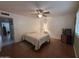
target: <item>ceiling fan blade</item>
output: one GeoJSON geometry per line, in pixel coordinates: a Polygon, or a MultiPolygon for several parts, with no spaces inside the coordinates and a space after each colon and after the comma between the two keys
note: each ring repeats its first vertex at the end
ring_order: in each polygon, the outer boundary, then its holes
{"type": "Polygon", "coordinates": [[[38,10],[41,12],[43,12],[43,10],[41,9],[38,10]]]}
{"type": "Polygon", "coordinates": [[[36,11],[40,13],[44,12],[43,11],[42,9],[37,9],[36,11]]]}
{"type": "Polygon", "coordinates": [[[36,13],[31,13],[31,15],[39,15],[36,13]]]}
{"type": "Polygon", "coordinates": [[[45,14],[49,14],[51,12],[48,11],[46,12],[43,13],[45,14]]]}
{"type": "Polygon", "coordinates": [[[48,17],[47,16],[43,14],[44,17],[48,17]]]}

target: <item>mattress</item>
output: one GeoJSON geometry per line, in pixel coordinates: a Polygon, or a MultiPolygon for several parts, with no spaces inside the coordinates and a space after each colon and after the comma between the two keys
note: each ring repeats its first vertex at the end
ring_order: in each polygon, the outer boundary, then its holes
{"type": "Polygon", "coordinates": [[[40,47],[43,43],[48,42],[49,42],[50,37],[49,36],[47,33],[26,33],[23,35],[23,39],[29,42],[35,46],[35,50],[41,49],[40,48],[40,47]]]}

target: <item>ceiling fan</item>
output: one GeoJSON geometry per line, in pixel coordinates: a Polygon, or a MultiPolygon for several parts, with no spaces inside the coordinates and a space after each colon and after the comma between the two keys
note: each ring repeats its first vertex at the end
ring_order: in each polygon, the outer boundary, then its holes
{"type": "Polygon", "coordinates": [[[47,14],[51,14],[49,13],[51,12],[40,9],[36,9],[34,15],[36,15],[38,18],[47,17],[47,14]]]}

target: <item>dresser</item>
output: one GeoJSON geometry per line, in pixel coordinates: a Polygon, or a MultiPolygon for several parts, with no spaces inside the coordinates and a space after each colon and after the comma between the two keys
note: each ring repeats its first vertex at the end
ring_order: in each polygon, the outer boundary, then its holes
{"type": "Polygon", "coordinates": [[[72,46],[73,42],[73,36],[71,30],[72,29],[64,29],[62,32],[61,37],[61,41],[67,44],[71,44],[72,46]]]}

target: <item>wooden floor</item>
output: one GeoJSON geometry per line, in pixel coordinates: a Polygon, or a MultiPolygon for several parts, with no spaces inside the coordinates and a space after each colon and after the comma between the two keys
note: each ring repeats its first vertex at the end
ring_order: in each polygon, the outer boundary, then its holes
{"type": "Polygon", "coordinates": [[[6,57],[15,58],[19,57],[17,58],[75,58],[73,47],[74,46],[68,45],[63,43],[59,40],[52,39],[49,44],[47,43],[42,46],[40,50],[36,51],[35,52],[33,48],[35,48],[30,44],[24,41],[10,45],[3,47],[2,52],[0,52],[0,57],[4,57],[5,56],[6,57]]]}

